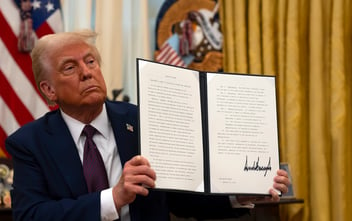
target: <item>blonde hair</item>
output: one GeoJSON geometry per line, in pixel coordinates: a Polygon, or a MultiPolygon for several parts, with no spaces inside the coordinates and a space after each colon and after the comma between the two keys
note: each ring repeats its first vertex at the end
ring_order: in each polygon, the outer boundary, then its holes
{"type": "Polygon", "coordinates": [[[40,82],[48,79],[50,73],[48,72],[52,71],[52,63],[49,59],[51,58],[50,54],[56,51],[56,50],[65,46],[83,42],[89,45],[93,50],[96,54],[96,56],[99,66],[101,63],[101,57],[95,45],[95,40],[97,36],[97,33],[90,30],[80,30],[82,31],[69,32],[65,32],[47,35],[44,36],[37,41],[36,44],[31,53],[32,64],[32,68],[36,84],[40,92],[47,101],[49,105],[54,105],[55,103],[49,100],[46,96],[42,91],[40,87],[40,82]]]}

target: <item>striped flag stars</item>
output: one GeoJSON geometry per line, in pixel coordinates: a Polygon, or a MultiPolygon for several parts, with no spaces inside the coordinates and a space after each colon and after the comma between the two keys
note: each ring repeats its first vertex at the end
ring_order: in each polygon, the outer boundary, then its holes
{"type": "Polygon", "coordinates": [[[48,13],[49,12],[51,11],[54,10],[54,5],[49,1],[45,7],[46,7],[48,13]]]}
{"type": "Polygon", "coordinates": [[[32,4],[33,10],[39,9],[41,6],[41,1],[34,0],[32,4]]]}
{"type": "MultiPolygon", "coordinates": [[[[48,13],[51,11],[55,10],[55,5],[50,1],[49,0],[45,6],[46,9],[48,13]]],[[[34,0],[32,4],[33,10],[36,10],[41,8],[41,5],[42,1],[34,0]]]]}

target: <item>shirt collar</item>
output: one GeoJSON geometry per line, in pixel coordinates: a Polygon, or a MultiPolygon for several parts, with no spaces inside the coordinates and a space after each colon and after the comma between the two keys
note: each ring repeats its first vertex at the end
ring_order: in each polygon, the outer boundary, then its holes
{"type": "MultiPolygon", "coordinates": [[[[91,125],[97,129],[98,131],[105,139],[109,139],[109,122],[106,110],[106,107],[104,103],[102,112],[89,124],[91,125]]],[[[63,118],[68,127],[71,134],[76,144],[77,144],[80,137],[85,124],[71,117],[65,113],[61,110],[60,109],[63,118]]]]}

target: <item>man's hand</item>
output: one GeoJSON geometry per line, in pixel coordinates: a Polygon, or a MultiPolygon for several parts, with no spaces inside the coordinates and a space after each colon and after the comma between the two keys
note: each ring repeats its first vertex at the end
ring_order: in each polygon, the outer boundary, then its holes
{"type": "Polygon", "coordinates": [[[284,170],[280,169],[277,171],[277,175],[274,179],[273,189],[270,189],[270,193],[272,197],[272,201],[278,202],[280,199],[279,195],[278,194],[274,189],[280,190],[282,194],[284,194],[288,192],[288,187],[290,184],[290,183],[287,172],[284,170]]]}
{"type": "Polygon", "coordinates": [[[290,183],[287,172],[285,170],[279,169],[277,172],[277,176],[274,177],[274,181],[273,188],[272,187],[269,191],[271,197],[250,196],[237,196],[237,201],[241,204],[246,204],[258,202],[262,202],[269,201],[276,202],[280,201],[280,198],[278,194],[274,189],[278,190],[283,194],[287,193],[288,191],[288,187],[290,183]]]}
{"type": "Polygon", "coordinates": [[[150,165],[147,159],[141,156],[136,156],[132,158],[132,159],[125,163],[120,180],[119,180],[118,184],[113,187],[113,197],[116,209],[119,213],[122,207],[134,201],[137,194],[147,196],[149,192],[146,187],[155,188],[155,183],[156,175],[153,169],[151,169],[150,165]]]}

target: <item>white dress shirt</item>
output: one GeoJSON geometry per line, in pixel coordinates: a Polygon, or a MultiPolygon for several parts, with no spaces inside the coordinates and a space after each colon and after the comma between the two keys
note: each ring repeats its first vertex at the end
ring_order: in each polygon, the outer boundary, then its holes
{"type": "MultiPolygon", "coordinates": [[[[101,113],[89,124],[96,128],[99,133],[97,133],[92,137],[97,146],[104,162],[105,167],[107,174],[110,188],[102,191],[100,196],[101,204],[101,220],[105,221],[118,219],[119,215],[116,210],[115,205],[113,200],[112,189],[118,182],[122,172],[122,168],[116,142],[110,122],[108,118],[105,105],[104,105],[101,113]]],[[[82,137],[82,131],[85,125],[81,122],[71,117],[66,114],[61,110],[62,115],[64,120],[68,127],[76,146],[82,163],[83,163],[83,157],[85,138],[84,134],[82,137]]],[[[128,204],[121,209],[121,217],[120,217],[122,221],[130,221],[129,210],[128,204]]]]}

